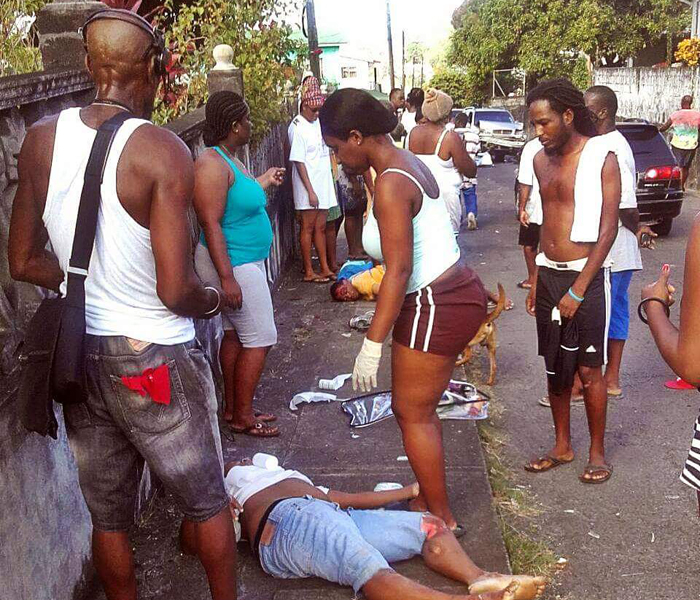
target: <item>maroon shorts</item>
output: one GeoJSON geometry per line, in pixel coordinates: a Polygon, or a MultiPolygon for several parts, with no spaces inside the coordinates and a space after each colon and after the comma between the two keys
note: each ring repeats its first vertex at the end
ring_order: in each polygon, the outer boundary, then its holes
{"type": "Polygon", "coordinates": [[[487,295],[482,283],[476,274],[466,266],[460,266],[454,274],[436,284],[429,285],[406,296],[393,330],[393,340],[407,347],[432,354],[456,357],[473,338],[486,317],[487,311],[487,295]]]}

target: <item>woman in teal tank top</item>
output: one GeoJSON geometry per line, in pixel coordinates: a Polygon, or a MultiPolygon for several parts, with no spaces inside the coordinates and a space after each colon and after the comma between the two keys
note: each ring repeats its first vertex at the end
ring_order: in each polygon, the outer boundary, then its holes
{"type": "Polygon", "coordinates": [[[263,437],[279,436],[279,428],[269,424],[276,417],[253,409],[253,399],[268,352],[278,339],[264,261],[268,258],[273,238],[272,226],[266,210],[267,200],[265,189],[282,184],[285,169],[271,168],[256,180],[235,156],[236,151],[249,142],[251,131],[248,106],[238,93],[224,91],[212,95],[206,105],[205,144],[210,147],[199,156],[195,164],[195,208],[202,232],[195,254],[196,268],[201,280],[220,287],[226,306],[221,312],[224,334],[219,355],[225,386],[224,419],[234,432],[263,437]]]}

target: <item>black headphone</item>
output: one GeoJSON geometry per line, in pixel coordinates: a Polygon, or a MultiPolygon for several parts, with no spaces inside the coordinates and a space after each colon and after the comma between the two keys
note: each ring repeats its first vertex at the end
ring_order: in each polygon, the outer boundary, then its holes
{"type": "Polygon", "coordinates": [[[84,44],[87,48],[87,27],[95,21],[106,19],[118,20],[132,24],[138,27],[150,35],[152,39],[152,44],[148,51],[155,48],[154,65],[155,73],[160,77],[167,76],[167,68],[170,62],[171,56],[170,52],[166,46],[163,33],[152,27],[148,21],[139,15],[131,11],[122,9],[105,9],[96,12],[90,16],[78,31],[82,36],[84,44]]]}

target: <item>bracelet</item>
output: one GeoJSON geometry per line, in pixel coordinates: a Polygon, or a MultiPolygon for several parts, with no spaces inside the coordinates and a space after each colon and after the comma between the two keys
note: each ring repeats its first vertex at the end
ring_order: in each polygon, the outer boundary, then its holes
{"type": "Polygon", "coordinates": [[[212,286],[207,286],[203,289],[207,290],[211,290],[215,292],[217,297],[216,304],[214,308],[204,313],[204,316],[208,316],[216,314],[220,307],[221,303],[221,297],[220,293],[218,289],[212,286]]]}
{"type": "Polygon", "coordinates": [[[582,297],[578,296],[575,292],[574,293],[571,287],[568,290],[568,295],[578,302],[581,303],[584,301],[584,297],[582,297]]]}
{"type": "Polygon", "coordinates": [[[658,297],[649,297],[641,301],[638,306],[638,315],[640,319],[644,324],[648,325],[648,320],[644,311],[644,307],[646,303],[653,302],[658,302],[662,304],[665,308],[666,316],[670,318],[670,307],[666,301],[658,297]]]}

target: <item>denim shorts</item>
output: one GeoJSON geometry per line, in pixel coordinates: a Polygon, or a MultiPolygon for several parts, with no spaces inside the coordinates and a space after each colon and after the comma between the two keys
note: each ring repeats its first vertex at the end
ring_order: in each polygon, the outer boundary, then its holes
{"type": "Polygon", "coordinates": [[[427,534],[421,530],[424,514],[416,512],[373,510],[342,510],[335,504],[309,497],[288,499],[277,505],[267,520],[276,526],[274,535],[267,545],[261,543],[259,548],[260,562],[264,571],[274,577],[283,579],[317,577],[336,583],[353,587],[356,593],[380,571],[391,569],[388,563],[406,560],[421,554],[427,534]]]}
{"type": "Polygon", "coordinates": [[[96,529],[104,531],[125,531],[133,524],[138,487],[144,461],[154,475],[176,499],[186,518],[200,523],[218,514],[229,503],[224,485],[221,441],[218,428],[216,393],[209,363],[195,340],[172,346],[149,344],[137,351],[126,337],[104,337],[87,335],[86,340],[86,365],[89,397],[85,403],[63,406],[69,441],[78,466],[80,486],[96,529]],[[155,403],[149,394],[143,396],[123,385],[122,376],[139,376],[148,368],[157,368],[168,365],[171,393],[169,405],[155,403]]]}

